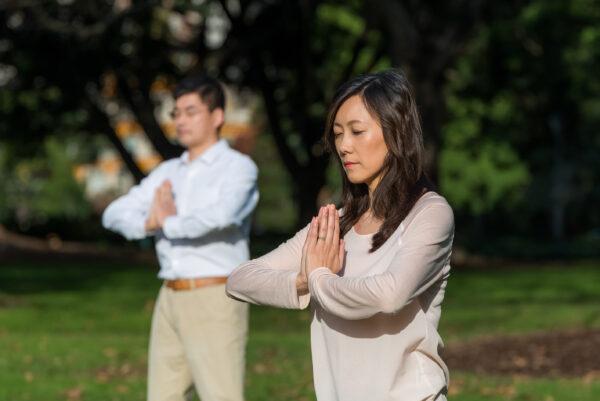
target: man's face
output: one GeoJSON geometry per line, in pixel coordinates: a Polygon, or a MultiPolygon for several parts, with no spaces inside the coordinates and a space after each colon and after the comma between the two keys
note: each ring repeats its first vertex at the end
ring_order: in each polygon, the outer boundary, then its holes
{"type": "Polygon", "coordinates": [[[181,96],[177,99],[173,115],[177,136],[181,145],[188,149],[205,145],[218,139],[218,128],[223,124],[223,110],[219,108],[210,111],[208,107],[196,93],[190,93],[181,96]]]}

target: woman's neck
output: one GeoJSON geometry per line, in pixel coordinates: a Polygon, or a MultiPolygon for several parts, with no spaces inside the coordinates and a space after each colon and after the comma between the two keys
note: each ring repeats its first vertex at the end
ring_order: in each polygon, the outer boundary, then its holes
{"type": "Polygon", "coordinates": [[[367,182],[368,193],[369,195],[370,204],[372,204],[372,198],[375,191],[381,180],[381,176],[378,176],[374,178],[369,182],[367,182]]]}
{"type": "Polygon", "coordinates": [[[366,212],[361,215],[355,225],[354,228],[357,233],[362,235],[374,233],[378,231],[382,224],[383,220],[376,217],[370,207],[366,212]]]}

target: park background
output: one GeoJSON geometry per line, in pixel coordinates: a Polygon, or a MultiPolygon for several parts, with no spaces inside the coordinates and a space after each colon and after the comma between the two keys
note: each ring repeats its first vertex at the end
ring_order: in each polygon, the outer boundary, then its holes
{"type": "MultiPolygon", "coordinates": [[[[401,66],[413,84],[422,116],[428,159],[428,172],[455,211],[456,231],[453,266],[440,327],[451,372],[450,401],[487,400],[595,401],[600,399],[600,146],[600,6],[598,0],[425,1],[147,0],[1,0],[0,5],[0,400],[7,400],[143,400],[145,396],[146,346],[154,297],[160,285],[151,239],[131,244],[101,228],[99,215],[109,202],[147,174],[160,161],[180,154],[168,115],[173,104],[168,91],[182,76],[204,70],[225,82],[229,98],[223,136],[258,163],[261,199],[252,224],[252,254],[256,256],[270,250],[304,224],[319,205],[340,199],[339,170],[320,142],[327,105],[338,85],[356,74],[401,66]]],[[[248,400],[313,400],[307,312],[252,307],[245,390],[248,400]]]]}

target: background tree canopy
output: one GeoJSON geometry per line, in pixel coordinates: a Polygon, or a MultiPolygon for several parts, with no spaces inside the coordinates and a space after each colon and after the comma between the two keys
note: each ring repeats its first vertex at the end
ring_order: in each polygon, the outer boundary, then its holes
{"type": "Polygon", "coordinates": [[[4,196],[0,198],[0,223],[13,230],[40,235],[51,229],[64,236],[96,238],[101,231],[89,228],[98,221],[69,172],[74,163],[94,158],[99,148],[108,143],[116,150],[136,181],[145,175],[115,131],[111,106],[117,104],[132,114],[161,158],[175,157],[182,150],[165,135],[155,115],[158,100],[152,97],[152,87],[159,81],[169,86],[188,73],[207,71],[232,86],[259,94],[265,124],[254,156],[261,168],[262,205],[257,215],[257,228],[288,231],[308,220],[320,199],[335,199],[338,170],[321,144],[323,122],[329,101],[338,85],[356,74],[397,66],[404,68],[413,83],[422,114],[429,158],[429,172],[453,205],[463,241],[479,246],[478,240],[509,237],[587,241],[598,237],[600,191],[598,186],[600,171],[599,99],[600,15],[599,1],[587,0],[546,2],[538,0],[491,4],[480,1],[426,2],[385,0],[369,1],[144,1],[118,0],[10,1],[0,3],[0,184],[4,196]]]}

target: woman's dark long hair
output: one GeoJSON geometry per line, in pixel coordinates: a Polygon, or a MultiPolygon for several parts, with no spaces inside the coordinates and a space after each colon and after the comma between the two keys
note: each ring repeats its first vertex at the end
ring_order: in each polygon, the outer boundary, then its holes
{"type": "Polygon", "coordinates": [[[342,235],[346,234],[359,219],[371,206],[374,216],[384,221],[373,238],[370,252],[377,250],[399,226],[422,194],[433,189],[424,172],[424,146],[420,118],[410,85],[404,73],[398,70],[386,71],[358,76],[341,86],[336,93],[329,109],[325,128],[324,139],[329,149],[339,157],[335,145],[333,126],[337,112],[343,103],[351,97],[358,95],[373,118],[377,120],[381,126],[388,152],[380,173],[382,177],[370,201],[367,184],[352,184],[342,170],[343,184],[342,205],[344,212],[340,220],[340,230],[342,235]]]}

